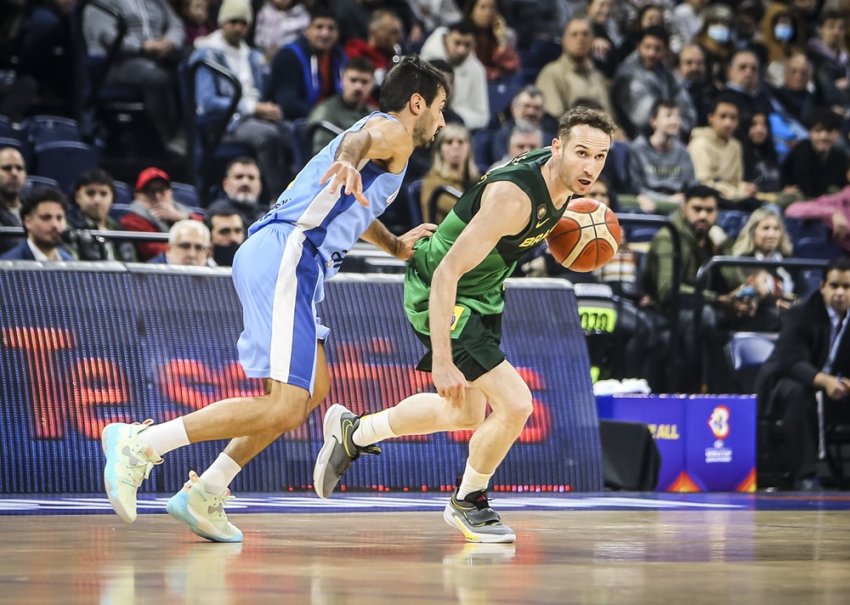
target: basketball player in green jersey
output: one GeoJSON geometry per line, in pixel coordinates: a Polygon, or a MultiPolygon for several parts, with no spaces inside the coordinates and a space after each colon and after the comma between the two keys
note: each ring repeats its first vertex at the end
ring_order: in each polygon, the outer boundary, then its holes
{"type": "Polygon", "coordinates": [[[443,512],[446,523],[460,530],[470,542],[514,542],[515,534],[489,505],[486,492],[490,479],[532,414],[532,395],[527,385],[500,349],[505,279],[511,275],[519,259],[544,239],[563,214],[570,196],[585,196],[603,169],[616,125],[606,113],[579,107],[563,115],[551,147],[529,152],[484,175],[478,183],[466,191],[432,237],[418,242],[405,274],[405,309],[414,330],[429,350],[417,368],[431,372],[437,393],[418,393],[389,409],[359,418],[339,404],[330,407],[324,419],[324,443],[314,469],[314,485],[319,497],[327,498],[356,457],[378,441],[398,436],[475,429],[469,443],[469,456],[462,480],[443,512]],[[493,411],[484,417],[488,401],[493,411]]]}

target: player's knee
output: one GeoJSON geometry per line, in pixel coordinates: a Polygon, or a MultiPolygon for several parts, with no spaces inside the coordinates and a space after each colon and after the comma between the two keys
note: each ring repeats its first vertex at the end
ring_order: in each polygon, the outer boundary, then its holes
{"type": "Polygon", "coordinates": [[[506,397],[494,407],[494,411],[501,414],[507,422],[520,426],[524,425],[527,420],[533,412],[533,406],[531,393],[526,389],[506,397]]]}
{"type": "Polygon", "coordinates": [[[298,400],[281,396],[276,396],[272,395],[270,398],[268,412],[266,417],[269,427],[274,429],[282,433],[292,430],[300,426],[305,420],[306,401],[300,397],[298,400]]]}
{"type": "Polygon", "coordinates": [[[462,409],[454,408],[455,414],[453,421],[456,430],[475,430],[482,424],[485,418],[485,409],[478,407],[473,409],[465,405],[462,409]]]}

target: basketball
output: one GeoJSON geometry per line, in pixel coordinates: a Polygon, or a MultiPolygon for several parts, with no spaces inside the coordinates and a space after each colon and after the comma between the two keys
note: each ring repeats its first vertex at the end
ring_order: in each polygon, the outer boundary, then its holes
{"type": "Polygon", "coordinates": [[[590,272],[609,262],[617,252],[622,232],[615,213],[608,207],[592,199],[586,198],[578,198],[569,202],[563,216],[549,234],[547,240],[551,254],[562,266],[577,272],[590,272]]]}

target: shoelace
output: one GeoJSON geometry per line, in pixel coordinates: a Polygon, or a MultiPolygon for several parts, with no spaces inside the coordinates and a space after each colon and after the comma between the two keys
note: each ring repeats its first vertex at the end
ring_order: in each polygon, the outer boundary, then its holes
{"type": "MultiPolygon", "coordinates": [[[[155,461],[149,459],[146,453],[144,444],[137,440],[134,444],[131,450],[132,455],[142,462],[134,465],[128,463],[127,467],[130,471],[129,481],[124,481],[136,488],[141,485],[142,481],[148,479],[152,469],[156,465],[162,464],[163,460],[155,461]]],[[[139,425],[146,427],[153,424],[153,419],[148,419],[141,423],[133,423],[133,425],[139,425]]],[[[140,429],[136,434],[142,430],[140,429]]]]}
{"type": "MultiPolygon", "coordinates": [[[[234,497],[230,489],[228,487],[222,495],[216,496],[204,491],[202,486],[199,488],[203,491],[208,503],[209,508],[216,509],[215,517],[224,522],[228,522],[224,511],[224,507],[226,502],[234,497]]],[[[194,485],[200,481],[200,476],[193,470],[189,472],[189,479],[184,485],[184,489],[190,490],[194,485]]]]}

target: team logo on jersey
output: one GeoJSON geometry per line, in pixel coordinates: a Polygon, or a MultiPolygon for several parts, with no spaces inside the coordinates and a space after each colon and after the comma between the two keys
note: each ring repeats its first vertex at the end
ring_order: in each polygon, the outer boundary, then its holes
{"type": "Polygon", "coordinates": [[[540,220],[546,215],[546,206],[541,204],[537,209],[537,219],[540,220]]]}
{"type": "Polygon", "coordinates": [[[465,307],[458,305],[454,306],[450,322],[450,331],[452,332],[456,329],[459,324],[459,321],[465,309],[465,307]]]}

